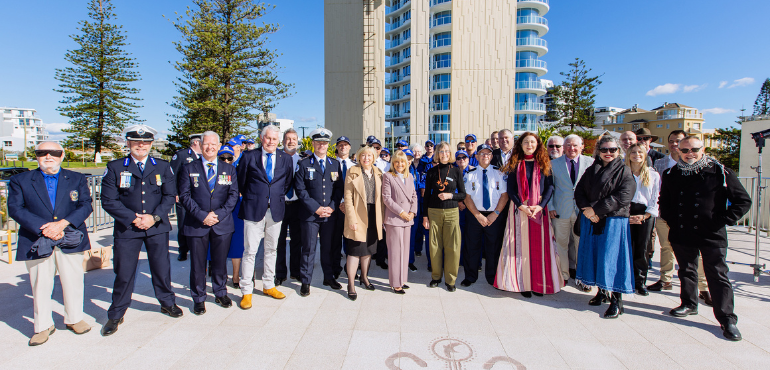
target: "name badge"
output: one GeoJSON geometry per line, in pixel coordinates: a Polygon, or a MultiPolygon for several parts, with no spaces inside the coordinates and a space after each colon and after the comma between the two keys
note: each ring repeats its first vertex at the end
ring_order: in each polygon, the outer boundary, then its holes
{"type": "Polygon", "coordinates": [[[308,168],[308,174],[309,180],[314,180],[315,174],[315,169],[313,168],[308,168]]]}
{"type": "Polygon", "coordinates": [[[446,180],[454,182],[452,181],[455,181],[451,178],[447,177],[446,180]]]}
{"type": "Polygon", "coordinates": [[[162,184],[161,176],[160,174],[156,174],[156,182],[157,186],[161,186],[162,184]]]}
{"type": "Polygon", "coordinates": [[[196,173],[190,173],[190,177],[192,178],[193,182],[193,186],[197,188],[198,186],[199,188],[199,183],[198,181],[200,174],[196,173]]]}
{"type": "Polygon", "coordinates": [[[130,188],[131,184],[131,179],[132,175],[130,172],[124,171],[125,172],[121,172],[120,177],[120,185],[119,183],[120,188],[130,188]]]}
{"type": "Polygon", "coordinates": [[[500,190],[499,183],[499,181],[496,181],[496,190],[500,190]]]}
{"type": "Polygon", "coordinates": [[[476,189],[476,187],[475,182],[472,182],[472,190],[475,191],[476,189]]]}

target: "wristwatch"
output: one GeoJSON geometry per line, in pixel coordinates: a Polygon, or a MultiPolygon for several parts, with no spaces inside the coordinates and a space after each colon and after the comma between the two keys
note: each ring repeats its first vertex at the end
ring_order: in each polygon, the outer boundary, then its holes
{"type": "Polygon", "coordinates": [[[156,215],[153,215],[153,218],[156,223],[161,221],[161,220],[160,216],[156,215]]]}

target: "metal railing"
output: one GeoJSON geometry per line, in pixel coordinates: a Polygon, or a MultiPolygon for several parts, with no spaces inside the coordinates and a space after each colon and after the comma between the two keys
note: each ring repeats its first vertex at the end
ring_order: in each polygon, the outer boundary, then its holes
{"type": "Polygon", "coordinates": [[[516,41],[516,45],[519,46],[535,46],[540,47],[547,48],[547,41],[544,39],[537,37],[525,37],[523,38],[517,38],[516,41]]]}
{"type": "Polygon", "coordinates": [[[542,60],[536,59],[518,59],[520,60],[516,60],[516,67],[519,68],[534,68],[547,69],[547,62],[542,60]]]}
{"type": "MultiPolygon", "coordinates": [[[[751,233],[757,225],[757,205],[755,204],[757,179],[756,177],[738,177],[739,180],[749,194],[752,200],[752,205],[751,209],[742,219],[738,221],[738,225],[748,227],[751,233]]],[[[761,206],[762,210],[761,224],[759,226],[760,230],[766,232],[767,237],[770,237],[770,197],[768,196],[765,190],[762,198],[763,202],[761,206]]],[[[761,184],[766,190],[768,185],[770,185],[770,177],[764,177],[761,184]]]]}
{"type": "Polygon", "coordinates": [[[431,64],[430,69],[448,68],[451,67],[451,59],[446,59],[448,60],[432,61],[431,64]]]}
{"type": "Polygon", "coordinates": [[[543,25],[547,27],[548,25],[548,21],[545,17],[539,16],[518,16],[517,19],[517,24],[538,24],[543,25]]]}
{"type": "Polygon", "coordinates": [[[549,4],[549,0],[517,0],[517,2],[538,2],[546,4],[549,4]]]}
{"type": "Polygon", "coordinates": [[[541,103],[528,102],[525,102],[521,103],[515,103],[515,110],[518,111],[532,111],[545,112],[546,110],[545,104],[541,103]]]}
{"type": "Polygon", "coordinates": [[[546,90],[545,85],[540,81],[517,81],[515,84],[515,88],[518,89],[529,89],[542,90],[546,90]]]}
{"type": "Polygon", "coordinates": [[[452,1],[450,0],[431,0],[430,7],[435,6],[444,3],[452,1]]]}

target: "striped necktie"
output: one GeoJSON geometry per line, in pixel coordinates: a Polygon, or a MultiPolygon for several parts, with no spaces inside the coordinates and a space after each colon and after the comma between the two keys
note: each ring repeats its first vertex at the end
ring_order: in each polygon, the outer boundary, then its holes
{"type": "Polygon", "coordinates": [[[137,162],[138,167],[141,173],[143,174],[144,167],[144,163],[142,162],[137,162]]]}
{"type": "Polygon", "coordinates": [[[208,183],[210,190],[211,193],[213,194],[214,189],[216,181],[215,182],[216,175],[213,169],[214,164],[213,163],[209,163],[207,164],[208,168],[208,172],[207,175],[208,183]]]}

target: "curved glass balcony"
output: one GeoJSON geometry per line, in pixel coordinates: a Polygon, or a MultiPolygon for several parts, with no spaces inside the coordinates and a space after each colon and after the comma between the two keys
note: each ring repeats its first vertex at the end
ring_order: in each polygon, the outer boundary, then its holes
{"type": "Polygon", "coordinates": [[[433,36],[431,42],[431,48],[434,48],[446,46],[450,46],[451,44],[451,32],[442,32],[444,33],[439,33],[433,36]]]}
{"type": "Polygon", "coordinates": [[[526,38],[517,38],[516,41],[516,45],[519,46],[533,46],[538,47],[547,48],[547,42],[545,39],[533,37],[528,37],[526,38]]]}
{"type": "Polygon", "coordinates": [[[432,28],[438,26],[447,24],[451,24],[451,11],[441,11],[443,12],[436,13],[432,18],[430,27],[432,28]]]}
{"type": "Polygon", "coordinates": [[[545,17],[537,16],[521,16],[517,17],[517,24],[535,24],[542,25],[547,27],[548,25],[548,21],[545,17]]]}
{"type": "Polygon", "coordinates": [[[385,11],[386,15],[397,11],[403,7],[407,4],[411,2],[411,0],[401,0],[399,1],[395,1],[393,5],[389,7],[386,7],[385,11]]]}
{"type": "Polygon", "coordinates": [[[449,89],[451,86],[451,81],[443,81],[439,82],[435,82],[431,84],[431,90],[438,90],[449,89]]]}
{"type": "Polygon", "coordinates": [[[516,61],[516,67],[519,68],[530,68],[547,69],[547,62],[537,59],[522,59],[516,61]]]}
{"type": "Polygon", "coordinates": [[[515,84],[515,88],[518,90],[540,90],[545,91],[546,89],[544,85],[541,81],[517,81],[515,84]]]}
{"type": "Polygon", "coordinates": [[[521,103],[515,103],[515,110],[518,111],[528,111],[545,112],[546,108],[545,104],[541,103],[525,102],[521,103]]]}
{"type": "Polygon", "coordinates": [[[444,3],[451,2],[451,0],[431,0],[430,5],[431,6],[435,6],[444,3]]]}
{"type": "Polygon", "coordinates": [[[444,102],[440,103],[431,103],[430,106],[430,111],[445,111],[450,109],[450,103],[448,102],[444,102]]]}

